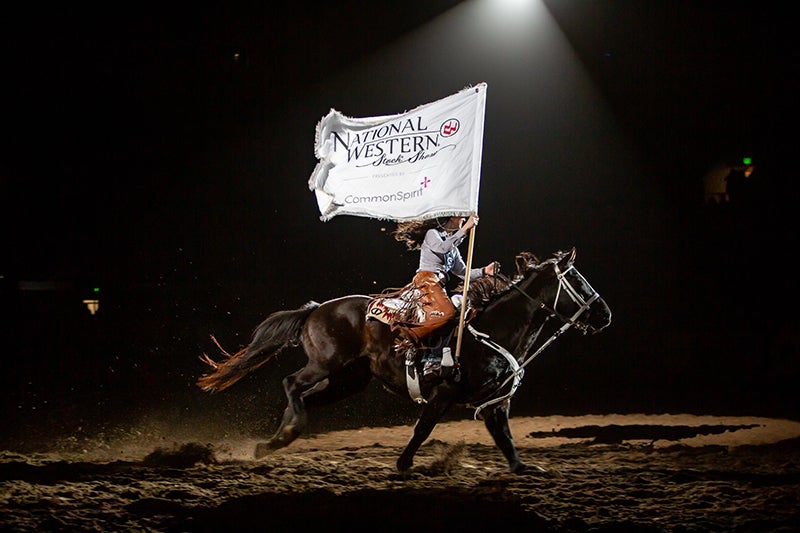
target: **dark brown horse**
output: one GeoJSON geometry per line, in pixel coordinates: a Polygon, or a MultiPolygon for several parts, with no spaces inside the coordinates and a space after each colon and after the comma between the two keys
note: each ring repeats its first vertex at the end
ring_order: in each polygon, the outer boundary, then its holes
{"type": "MultiPolygon", "coordinates": [[[[532,470],[521,461],[509,428],[510,401],[522,376],[525,366],[559,335],[571,327],[585,333],[598,333],[611,323],[611,311],[605,302],[573,265],[575,248],[540,262],[530,252],[517,255],[517,272],[511,280],[501,275],[477,279],[469,285],[470,305],[477,311],[463,332],[458,360],[459,378],[419,383],[419,403],[425,404],[409,442],[397,461],[397,469],[402,472],[412,467],[415,454],[445,413],[454,405],[477,406],[487,429],[507,460],[511,473],[532,470]]],[[[394,351],[397,333],[384,323],[367,318],[366,311],[371,296],[351,295],[321,303],[310,302],[297,309],[274,312],[256,328],[247,347],[232,355],[222,351],[227,358],[219,363],[204,355],[203,360],[214,368],[214,372],[200,378],[197,383],[203,390],[215,392],[224,390],[289,346],[301,346],[309,360],[304,367],[283,379],[283,384],[288,403],[278,430],[269,441],[256,445],[255,457],[259,458],[294,441],[307,427],[307,406],[327,404],[364,390],[373,377],[381,381],[385,388],[401,396],[409,397],[408,369],[405,358],[394,351]]],[[[457,334],[452,341],[452,353],[456,352],[457,334]]]]}

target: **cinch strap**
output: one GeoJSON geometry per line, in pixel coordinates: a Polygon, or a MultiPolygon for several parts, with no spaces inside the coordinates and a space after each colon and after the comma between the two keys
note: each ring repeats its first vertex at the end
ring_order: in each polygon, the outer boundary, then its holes
{"type": "MultiPolygon", "coordinates": [[[[474,416],[476,421],[481,410],[488,406],[505,401],[513,396],[521,382],[524,372],[524,368],[520,367],[516,359],[510,352],[495,342],[486,334],[478,331],[471,325],[467,325],[468,331],[474,336],[476,340],[486,345],[501,354],[508,362],[511,367],[513,374],[513,382],[510,391],[506,394],[488,401],[477,407],[474,416]]],[[[500,388],[508,382],[507,378],[500,388]]]]}

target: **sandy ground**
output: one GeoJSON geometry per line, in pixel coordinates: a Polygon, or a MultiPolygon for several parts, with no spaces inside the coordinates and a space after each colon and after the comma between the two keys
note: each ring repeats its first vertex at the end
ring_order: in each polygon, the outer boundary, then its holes
{"type": "Polygon", "coordinates": [[[441,423],[417,455],[414,469],[401,476],[394,465],[412,430],[412,426],[372,427],[310,435],[261,460],[252,460],[255,439],[230,437],[216,442],[185,440],[168,443],[136,435],[120,440],[35,453],[5,450],[0,457],[0,531],[293,531],[310,528],[354,531],[409,527],[472,531],[495,527],[523,526],[526,531],[800,531],[800,422],[770,418],[679,415],[595,415],[511,418],[512,430],[524,462],[544,467],[546,474],[512,474],[480,421],[463,420],[441,423]]]}

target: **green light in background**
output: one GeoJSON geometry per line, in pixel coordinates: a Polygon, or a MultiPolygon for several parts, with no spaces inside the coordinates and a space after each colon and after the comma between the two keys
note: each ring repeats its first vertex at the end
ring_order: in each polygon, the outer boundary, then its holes
{"type": "Polygon", "coordinates": [[[94,293],[99,293],[100,290],[99,287],[94,287],[93,290],[94,293]]]}
{"type": "Polygon", "coordinates": [[[744,165],[749,165],[752,163],[752,159],[749,157],[743,157],[742,161],[744,165]]]}

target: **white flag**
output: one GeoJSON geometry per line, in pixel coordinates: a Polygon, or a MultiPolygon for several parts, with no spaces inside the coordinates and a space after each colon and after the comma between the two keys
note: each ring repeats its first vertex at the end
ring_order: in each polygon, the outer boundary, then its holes
{"type": "Polygon", "coordinates": [[[322,220],[326,221],[338,215],[351,215],[398,221],[446,216],[467,215],[478,210],[478,203],[487,84],[481,83],[440,100],[420,106],[411,111],[397,115],[350,119],[333,109],[318,123],[316,129],[315,154],[319,161],[309,180],[309,189],[315,192],[322,220]]]}

